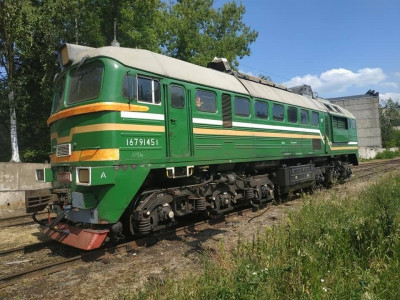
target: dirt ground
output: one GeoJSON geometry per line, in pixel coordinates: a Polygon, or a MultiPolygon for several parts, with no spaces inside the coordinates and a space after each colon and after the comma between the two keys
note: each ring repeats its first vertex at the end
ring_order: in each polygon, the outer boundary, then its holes
{"type": "MultiPolygon", "coordinates": [[[[198,272],[202,250],[217,251],[222,241],[225,249],[235,247],[239,236],[251,240],[257,231],[261,232],[265,228],[281,222],[285,222],[288,212],[299,209],[304,201],[300,196],[298,198],[276,206],[272,205],[266,209],[239,216],[232,217],[228,220],[196,233],[189,233],[183,237],[178,237],[161,240],[154,245],[124,254],[118,254],[99,262],[93,262],[81,263],[66,270],[38,278],[26,279],[19,283],[4,289],[0,290],[0,299],[115,299],[132,294],[137,290],[144,287],[145,283],[149,281],[163,281],[169,277],[177,278],[186,272],[198,272]]],[[[17,227],[0,230],[0,249],[4,249],[32,243],[45,238],[39,231],[36,225],[23,227],[17,227]]],[[[357,193],[364,189],[369,184],[365,182],[350,182],[337,188],[316,193],[313,197],[329,197],[333,192],[338,196],[344,196],[357,193]]],[[[2,262],[0,270],[7,267],[6,262],[2,262]]],[[[24,261],[23,253],[19,260],[24,261]]]]}

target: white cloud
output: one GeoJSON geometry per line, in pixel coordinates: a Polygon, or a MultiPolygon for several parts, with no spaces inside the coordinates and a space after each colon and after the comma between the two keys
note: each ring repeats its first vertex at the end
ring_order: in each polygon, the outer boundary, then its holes
{"type": "Polygon", "coordinates": [[[289,87],[305,84],[310,85],[314,91],[316,91],[321,95],[335,93],[342,93],[353,87],[369,87],[372,85],[377,85],[382,83],[387,77],[381,68],[367,68],[361,69],[356,72],[342,68],[332,69],[324,72],[319,75],[314,75],[308,74],[304,76],[297,76],[282,84],[289,87]]]}
{"type": "Polygon", "coordinates": [[[400,101],[400,93],[382,93],[384,94],[380,94],[379,97],[381,101],[384,100],[388,100],[390,97],[393,101],[398,102],[400,101]]]}
{"type": "Polygon", "coordinates": [[[399,87],[398,83],[394,82],[384,82],[380,84],[381,86],[385,88],[398,89],[399,87]]]}

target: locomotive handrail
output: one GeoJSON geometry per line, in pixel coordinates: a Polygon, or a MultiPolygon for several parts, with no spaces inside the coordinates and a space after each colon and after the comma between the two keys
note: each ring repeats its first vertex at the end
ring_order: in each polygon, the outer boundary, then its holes
{"type": "Polygon", "coordinates": [[[69,235],[70,232],[67,230],[61,230],[54,227],[62,218],[61,218],[57,221],[58,216],[51,224],[46,224],[45,222],[41,221],[39,221],[36,217],[37,212],[33,213],[32,218],[34,222],[42,226],[47,227],[56,232],[64,234],[69,235]]]}

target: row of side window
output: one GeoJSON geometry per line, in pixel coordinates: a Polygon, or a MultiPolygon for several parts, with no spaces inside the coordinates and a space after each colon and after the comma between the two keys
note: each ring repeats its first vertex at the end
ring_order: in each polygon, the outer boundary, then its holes
{"type": "MultiPolygon", "coordinates": [[[[216,97],[215,93],[202,90],[196,90],[196,107],[198,111],[213,113],[217,112],[216,101],[216,97]]],[[[246,117],[250,117],[250,100],[242,97],[234,97],[233,109],[235,116],[246,117]]],[[[256,100],[254,103],[255,116],[260,119],[269,119],[269,107],[268,102],[256,100]]],[[[272,119],[275,121],[284,121],[285,111],[284,105],[273,103],[272,106],[272,119]]],[[[289,106],[287,109],[287,118],[289,123],[299,123],[298,116],[298,108],[289,106]]],[[[309,124],[309,111],[305,109],[300,109],[300,124],[309,124]]],[[[318,112],[312,111],[311,114],[311,124],[315,126],[319,126],[319,116],[318,112]]],[[[226,99],[230,102],[230,96],[226,99]]],[[[223,102],[223,107],[225,106],[223,102]]],[[[223,113],[224,115],[224,108],[223,113]]]]}
{"type": "MultiPolygon", "coordinates": [[[[161,104],[161,88],[159,80],[141,76],[126,74],[123,81],[122,96],[131,99],[135,99],[139,102],[154,104],[161,104]]],[[[213,92],[197,89],[195,93],[195,105],[197,110],[202,112],[215,113],[217,110],[216,94],[213,92]]],[[[234,97],[233,111],[236,116],[245,117],[250,117],[250,100],[242,97],[234,97]]],[[[184,101],[184,91],[182,87],[176,86],[171,86],[171,106],[177,108],[182,108],[185,106],[184,101]]],[[[263,119],[269,119],[269,106],[268,102],[256,100],[254,104],[254,109],[256,118],[263,119]]],[[[272,103],[272,120],[277,121],[284,121],[285,109],[284,105],[272,103]]],[[[289,106],[287,109],[287,120],[291,123],[299,123],[298,116],[298,108],[289,106]]],[[[309,124],[309,111],[304,109],[300,109],[300,124],[309,124]]],[[[319,112],[311,111],[311,124],[315,126],[319,126],[319,112]]],[[[230,101],[230,96],[227,94],[226,100],[230,101]]]]}

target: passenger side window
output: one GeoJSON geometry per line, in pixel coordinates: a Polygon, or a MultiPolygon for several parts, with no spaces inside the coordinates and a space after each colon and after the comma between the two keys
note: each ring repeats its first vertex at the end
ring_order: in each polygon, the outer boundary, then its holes
{"type": "Polygon", "coordinates": [[[317,126],[319,125],[319,115],[318,113],[313,111],[312,114],[312,125],[317,126]]]}
{"type": "Polygon", "coordinates": [[[250,103],[248,99],[235,97],[234,102],[234,109],[235,115],[239,116],[246,117],[250,116],[250,103]]]}
{"type": "Polygon", "coordinates": [[[301,109],[300,114],[301,121],[300,119],[301,124],[308,124],[309,122],[309,114],[307,110],[301,109]]]}
{"type": "Polygon", "coordinates": [[[212,92],[200,90],[196,90],[195,101],[196,109],[199,111],[213,113],[217,111],[216,106],[216,94],[212,92]]]}
{"type": "Polygon", "coordinates": [[[272,107],[273,113],[273,120],[279,121],[283,121],[284,119],[284,106],[279,104],[273,104],[273,109],[272,107]]]}
{"type": "Polygon", "coordinates": [[[288,115],[288,122],[295,123],[297,123],[298,119],[297,110],[297,108],[293,107],[288,107],[287,111],[288,115]]]}
{"type": "Polygon", "coordinates": [[[255,101],[255,107],[254,105],[255,110],[255,114],[257,118],[266,119],[268,119],[268,103],[259,101],[255,101]]]}
{"type": "Polygon", "coordinates": [[[143,102],[155,104],[160,104],[161,102],[161,91],[160,84],[158,80],[142,77],[139,76],[137,80],[138,84],[138,102],[143,102]]]}

